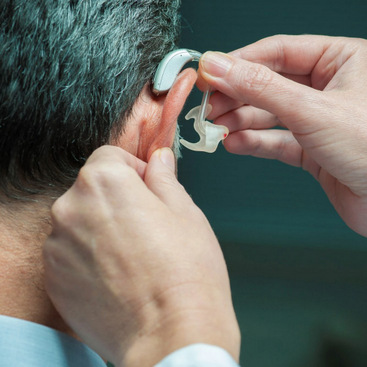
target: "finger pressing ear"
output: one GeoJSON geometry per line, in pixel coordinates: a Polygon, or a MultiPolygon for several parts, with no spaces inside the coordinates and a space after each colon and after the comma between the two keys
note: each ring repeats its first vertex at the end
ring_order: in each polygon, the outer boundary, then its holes
{"type": "Polygon", "coordinates": [[[174,211],[182,211],[190,202],[192,205],[192,200],[186,192],[182,185],[178,181],[175,174],[176,164],[174,155],[171,149],[167,148],[163,148],[155,151],[152,155],[148,163],[144,180],[148,188],[162,201],[171,209],[174,211]]]}
{"type": "Polygon", "coordinates": [[[146,163],[130,153],[119,147],[110,145],[107,145],[97,148],[88,159],[85,165],[86,166],[93,164],[104,166],[110,164],[120,164],[124,166],[128,166],[134,169],[141,178],[145,177],[144,176],[146,167],[146,163]]]}

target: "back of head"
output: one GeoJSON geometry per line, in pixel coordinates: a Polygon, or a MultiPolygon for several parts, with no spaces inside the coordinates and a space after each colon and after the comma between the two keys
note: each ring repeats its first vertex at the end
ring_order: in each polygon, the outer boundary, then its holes
{"type": "Polygon", "coordinates": [[[122,131],[124,118],[131,112],[133,104],[143,87],[152,77],[157,65],[164,55],[175,47],[179,30],[178,0],[3,0],[0,10],[0,200],[4,202],[15,199],[28,200],[35,196],[57,196],[71,186],[80,168],[91,153],[100,146],[109,142],[122,131]]]}

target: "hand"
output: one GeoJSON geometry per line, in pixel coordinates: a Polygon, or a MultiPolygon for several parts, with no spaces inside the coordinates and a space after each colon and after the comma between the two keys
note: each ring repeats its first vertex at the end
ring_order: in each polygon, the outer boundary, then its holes
{"type": "Polygon", "coordinates": [[[238,154],[248,154],[259,157],[277,159],[288,164],[302,167],[309,172],[319,181],[335,208],[348,225],[358,233],[367,237],[367,41],[360,39],[336,38],[320,36],[274,36],[238,50],[229,55],[209,52],[203,55],[200,62],[200,77],[218,91],[210,98],[213,109],[209,117],[219,124],[229,127],[230,134],[224,143],[227,151],[238,154]],[[281,127],[284,129],[271,129],[275,127],[281,127]]]}
{"type": "Polygon", "coordinates": [[[145,367],[155,364],[172,351],[189,344],[200,342],[222,346],[238,361],[240,340],[238,326],[233,309],[227,270],[220,247],[208,222],[176,179],[173,153],[167,147],[155,152],[147,165],[117,147],[102,147],[93,154],[82,169],[73,187],[55,203],[52,209],[53,231],[44,248],[46,288],[57,309],[79,336],[102,356],[117,365],[145,367]]]}

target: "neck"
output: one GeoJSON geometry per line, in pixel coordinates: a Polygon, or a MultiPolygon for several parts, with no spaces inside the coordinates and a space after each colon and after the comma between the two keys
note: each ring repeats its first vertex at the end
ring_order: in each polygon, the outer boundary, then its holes
{"type": "Polygon", "coordinates": [[[0,314],[27,320],[47,326],[74,336],[72,332],[55,309],[44,288],[44,275],[42,257],[42,246],[51,229],[49,217],[49,205],[46,207],[33,203],[24,205],[23,209],[12,207],[0,207],[0,314]]]}

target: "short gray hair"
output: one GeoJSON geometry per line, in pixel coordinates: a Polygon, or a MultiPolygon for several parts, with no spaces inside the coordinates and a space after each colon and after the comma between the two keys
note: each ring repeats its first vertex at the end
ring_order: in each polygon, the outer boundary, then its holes
{"type": "Polygon", "coordinates": [[[4,197],[28,199],[35,195],[47,195],[51,192],[58,193],[67,189],[74,181],[80,168],[95,149],[113,139],[112,133],[120,133],[124,127],[122,122],[131,111],[135,101],[144,86],[152,77],[157,65],[164,55],[176,47],[179,33],[180,19],[178,13],[180,0],[2,0],[0,15],[0,189],[4,197]]]}

